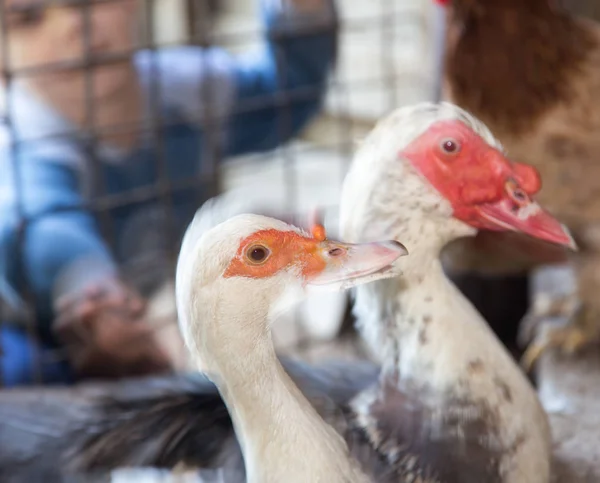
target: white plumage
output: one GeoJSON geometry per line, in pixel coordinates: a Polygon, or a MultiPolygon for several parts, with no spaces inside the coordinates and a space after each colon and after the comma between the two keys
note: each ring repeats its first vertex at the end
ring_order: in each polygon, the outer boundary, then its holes
{"type": "MultiPolygon", "coordinates": [[[[224,275],[229,266],[244,255],[237,255],[241,242],[251,235],[275,230],[287,241],[292,234],[311,239],[305,232],[280,221],[262,216],[246,214],[238,215],[205,231],[202,211],[191,224],[183,240],[176,276],[176,294],[180,327],[186,344],[198,367],[215,382],[230,412],[244,456],[248,482],[253,483],[308,482],[339,483],[368,481],[350,455],[345,442],[335,430],[324,422],[286,373],[277,358],[270,336],[270,324],[279,312],[305,296],[306,284],[316,280],[305,275],[306,263],[299,257],[301,248],[294,244],[271,249],[271,256],[276,257],[276,250],[295,250],[286,265],[275,273],[259,277],[224,275]]],[[[333,270],[334,276],[324,280],[335,284],[382,279],[390,274],[375,272],[406,252],[399,244],[365,245],[360,253],[335,242],[313,240],[309,242],[317,252],[309,251],[311,257],[322,257],[324,265],[318,273],[333,270]],[[347,268],[354,262],[357,270],[347,268]]]]}
{"type": "MultiPolygon", "coordinates": [[[[483,124],[458,107],[444,104],[421,104],[398,110],[380,122],[358,151],[344,184],[342,195],[340,233],[347,241],[358,242],[389,237],[402,239],[411,255],[395,263],[403,277],[378,282],[357,288],[354,311],[363,334],[399,389],[436,413],[453,410],[448,399],[467,399],[491,408],[499,419],[497,432],[490,431],[484,436],[489,439],[484,445],[502,456],[502,482],[548,482],[550,451],[550,436],[547,420],[533,389],[510,356],[475,309],[445,277],[439,259],[440,252],[444,245],[455,238],[474,235],[477,230],[452,217],[452,206],[399,154],[403,148],[435,122],[444,119],[457,119],[472,129],[491,146],[501,150],[501,145],[483,124]],[[485,368],[480,375],[468,369],[472,366],[485,368]]],[[[355,406],[367,423],[371,406],[378,394],[363,394],[355,406]]],[[[423,427],[435,439],[436,420],[423,427]]],[[[473,416],[464,412],[465,424],[473,416]]]]}

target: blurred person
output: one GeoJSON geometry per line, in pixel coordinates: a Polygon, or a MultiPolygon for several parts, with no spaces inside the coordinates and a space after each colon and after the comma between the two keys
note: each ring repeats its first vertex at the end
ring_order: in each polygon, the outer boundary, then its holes
{"type": "Polygon", "coordinates": [[[337,22],[333,0],[262,0],[260,9],[266,32],[260,48],[235,56],[220,48],[183,46],[152,50],[139,48],[139,0],[118,0],[90,5],[83,14],[81,1],[4,0],[4,62],[8,69],[23,73],[3,82],[3,101],[11,123],[0,130],[0,292],[22,293],[27,287],[34,302],[39,342],[34,342],[16,316],[2,318],[2,378],[5,386],[33,383],[36,361],[41,363],[43,383],[63,383],[91,377],[120,377],[168,370],[170,366],[146,319],[144,291],[124,274],[129,270],[154,283],[171,271],[172,265],[159,263],[168,260],[170,240],[177,242],[203,199],[201,184],[188,181],[209,171],[215,159],[275,148],[297,134],[320,109],[329,72],[336,58],[337,22]],[[118,195],[153,187],[164,176],[179,187],[171,199],[172,209],[167,209],[158,194],[105,210],[104,214],[87,207],[105,195],[118,195]],[[49,357],[60,348],[66,352],[66,361],[49,357]],[[86,66],[86,46],[91,57],[103,60],[86,66]],[[62,67],[37,69],[57,62],[62,67]],[[209,119],[215,121],[210,129],[205,128],[209,119]],[[288,93],[287,102],[282,102],[282,92],[288,93]]]}

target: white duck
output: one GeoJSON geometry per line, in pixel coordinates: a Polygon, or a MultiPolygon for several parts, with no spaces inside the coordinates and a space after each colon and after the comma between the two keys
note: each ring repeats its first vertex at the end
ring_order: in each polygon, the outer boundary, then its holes
{"type": "MultiPolygon", "coordinates": [[[[482,318],[443,273],[439,257],[441,249],[455,238],[474,235],[477,228],[521,231],[546,240],[574,247],[569,232],[528,197],[541,187],[537,173],[527,166],[507,161],[499,143],[482,123],[451,104],[423,104],[396,111],[378,125],[360,148],[345,181],[341,202],[341,237],[356,242],[382,237],[400,237],[409,249],[411,256],[397,262],[403,276],[356,289],[355,312],[362,332],[380,358],[383,367],[378,386],[362,393],[353,405],[363,426],[369,428],[372,442],[383,449],[404,440],[423,466],[432,468],[443,482],[545,482],[549,481],[550,437],[546,416],[530,384],[482,318]]],[[[398,456],[392,451],[386,452],[391,460],[398,456]]]]}
{"type": "MultiPolygon", "coordinates": [[[[378,380],[376,369],[349,364],[333,369],[306,369],[282,360],[283,366],[325,420],[344,436],[352,454],[362,465],[363,470],[377,482],[409,481],[462,483],[503,482],[547,482],[549,477],[550,437],[546,418],[532,387],[473,307],[444,276],[438,258],[442,246],[455,237],[474,235],[476,229],[517,230],[560,244],[573,245],[568,232],[528,197],[541,186],[535,169],[508,161],[494,137],[482,124],[457,107],[447,104],[421,104],[398,110],[380,123],[361,145],[345,183],[342,198],[342,234],[354,240],[385,238],[407,240],[411,255],[396,262],[403,276],[359,287],[356,296],[356,313],[363,333],[381,359],[383,370],[378,380]]],[[[112,468],[135,463],[148,466],[174,466],[181,462],[193,467],[240,466],[239,450],[234,442],[231,424],[215,391],[196,377],[180,382],[162,395],[139,396],[133,402],[119,397],[104,402],[88,426],[95,429],[74,438],[72,458],[79,469],[112,468]],[[151,436],[141,443],[136,434],[151,436]]],[[[264,394],[264,386],[248,387],[244,378],[235,389],[264,394]]],[[[242,446],[248,451],[249,445],[242,436],[242,446]]],[[[237,397],[225,390],[225,398],[237,397]]],[[[238,364],[224,370],[240,369],[238,364]]]]}
{"type": "Polygon", "coordinates": [[[407,252],[401,244],[395,241],[352,245],[327,240],[321,230],[316,230],[314,238],[286,223],[258,215],[238,215],[208,231],[199,233],[192,224],[184,239],[177,268],[176,287],[179,322],[186,344],[199,367],[217,386],[230,412],[245,460],[248,483],[311,482],[369,482],[349,453],[345,442],[333,428],[324,422],[284,370],[276,355],[270,332],[270,324],[278,312],[303,298],[308,287],[345,288],[390,276],[391,263],[407,252]]]}

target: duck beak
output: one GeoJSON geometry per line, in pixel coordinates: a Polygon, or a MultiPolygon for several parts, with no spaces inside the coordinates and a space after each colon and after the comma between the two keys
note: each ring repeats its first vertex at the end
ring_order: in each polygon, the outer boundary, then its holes
{"type": "Polygon", "coordinates": [[[394,240],[359,244],[352,244],[328,240],[317,243],[317,253],[324,262],[322,270],[306,279],[306,284],[312,286],[325,286],[337,290],[343,290],[366,283],[385,278],[390,278],[396,275],[392,270],[392,265],[399,257],[408,255],[407,249],[400,243],[394,240]]]}
{"type": "Polygon", "coordinates": [[[515,209],[514,204],[509,200],[505,199],[495,203],[480,205],[477,209],[478,215],[481,219],[482,224],[488,229],[501,231],[508,230],[521,232],[536,238],[567,247],[573,250],[577,250],[577,246],[568,229],[536,202],[531,200],[527,203],[515,209]]]}

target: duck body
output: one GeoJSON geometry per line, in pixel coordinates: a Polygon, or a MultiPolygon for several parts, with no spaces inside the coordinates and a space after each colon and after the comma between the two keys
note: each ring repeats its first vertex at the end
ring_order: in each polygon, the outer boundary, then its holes
{"type": "MultiPolygon", "coordinates": [[[[441,267],[434,267],[441,272],[439,278],[434,280],[433,271],[413,288],[396,286],[387,288],[400,291],[392,304],[387,299],[384,307],[395,307],[386,315],[392,326],[403,327],[397,335],[397,346],[388,349],[397,361],[394,365],[385,366],[376,386],[364,391],[352,404],[375,447],[389,448],[388,454],[394,455],[392,448],[403,448],[404,457],[414,458],[418,465],[446,483],[549,481],[550,435],[545,414],[533,390],[508,354],[471,306],[454,287],[442,278],[441,267]]],[[[356,312],[374,310],[366,304],[356,312]]]]}
{"type": "MultiPolygon", "coordinates": [[[[439,259],[443,247],[453,239],[474,235],[474,228],[448,215],[457,210],[424,183],[412,164],[399,162],[397,126],[408,125],[409,109],[398,111],[380,123],[359,150],[346,180],[342,194],[341,235],[354,243],[384,236],[400,236],[411,255],[396,262],[400,277],[357,288],[354,312],[362,333],[382,362],[382,371],[378,385],[360,395],[353,404],[374,445],[387,448],[391,458],[400,449],[412,455],[421,467],[428,469],[444,482],[545,482],[549,481],[550,443],[551,439],[547,418],[529,382],[479,314],[444,274],[439,259]]],[[[491,145],[494,138],[485,127],[465,114],[464,122],[472,125],[491,145]]],[[[403,135],[412,138],[419,137],[419,122],[403,130],[403,135]]],[[[429,107],[440,112],[437,118],[456,115],[445,113],[443,104],[429,107]]]]}
{"type": "Polygon", "coordinates": [[[241,214],[225,221],[207,231],[203,230],[202,216],[191,223],[183,240],[176,275],[176,294],[179,323],[184,340],[198,368],[214,382],[229,412],[244,460],[247,483],[303,482],[366,483],[370,480],[350,453],[344,439],[318,413],[284,369],[277,357],[271,335],[271,325],[280,312],[301,301],[314,290],[337,291],[392,276],[391,265],[396,259],[407,254],[405,247],[396,240],[350,244],[328,240],[321,224],[314,225],[312,235],[284,222],[259,215],[241,214]]]}

